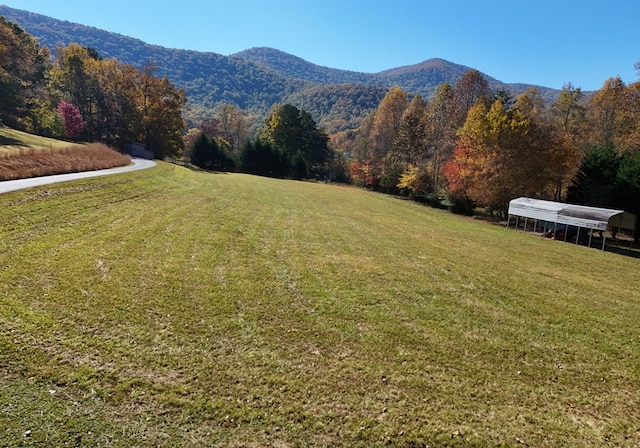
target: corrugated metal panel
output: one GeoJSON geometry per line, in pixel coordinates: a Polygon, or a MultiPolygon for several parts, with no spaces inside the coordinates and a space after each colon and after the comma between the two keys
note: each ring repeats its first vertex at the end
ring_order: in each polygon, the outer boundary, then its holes
{"type": "Polygon", "coordinates": [[[570,205],[568,204],[562,209],[560,214],[570,217],[582,218],[584,219],[602,222],[608,222],[611,217],[625,212],[624,211],[584,206],[570,205]]]}
{"type": "Polygon", "coordinates": [[[508,212],[511,215],[553,222],[557,222],[558,213],[561,209],[561,204],[549,201],[538,200],[529,198],[519,198],[510,201],[508,212]]]}
{"type": "Polygon", "coordinates": [[[547,210],[536,209],[517,207],[509,207],[509,214],[511,215],[529,218],[546,221],[550,221],[554,222],[557,220],[558,214],[554,212],[547,210]]]}
{"type": "Polygon", "coordinates": [[[560,214],[559,213],[557,223],[565,224],[567,225],[585,228],[597,230],[606,230],[608,225],[608,221],[599,221],[591,219],[578,217],[568,216],[560,214]]]}

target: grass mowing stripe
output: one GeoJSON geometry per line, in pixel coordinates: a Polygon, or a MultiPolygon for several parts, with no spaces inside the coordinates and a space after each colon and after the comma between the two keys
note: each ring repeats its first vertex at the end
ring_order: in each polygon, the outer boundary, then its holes
{"type": "Polygon", "coordinates": [[[260,178],[237,174],[209,174],[162,163],[155,169],[0,195],[0,334],[3,390],[15,391],[1,402],[0,444],[31,443],[131,446],[277,446],[413,446],[422,444],[456,446],[633,446],[639,440],[639,331],[636,320],[640,306],[636,259],[531,237],[510,229],[482,224],[401,200],[348,187],[260,178]],[[33,418],[34,413],[47,411],[49,419],[33,418]],[[71,415],[70,425],[55,425],[71,415]]]}

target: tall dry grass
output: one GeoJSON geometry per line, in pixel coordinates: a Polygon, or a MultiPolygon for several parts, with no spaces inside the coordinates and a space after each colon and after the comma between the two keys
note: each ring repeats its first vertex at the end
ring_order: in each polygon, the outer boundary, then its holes
{"type": "Polygon", "coordinates": [[[101,143],[95,143],[80,147],[76,146],[59,150],[41,149],[24,149],[10,153],[0,154],[0,180],[7,180],[95,170],[127,165],[131,163],[131,156],[122,154],[101,143]]]}

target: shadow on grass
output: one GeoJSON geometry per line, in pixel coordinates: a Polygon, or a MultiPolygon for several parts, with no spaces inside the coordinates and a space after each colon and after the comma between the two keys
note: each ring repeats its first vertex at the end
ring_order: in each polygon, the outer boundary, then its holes
{"type": "Polygon", "coordinates": [[[640,250],[636,249],[632,247],[626,247],[618,245],[608,245],[605,247],[605,251],[615,253],[621,255],[640,259],[640,250]]]}
{"type": "Polygon", "coordinates": [[[22,146],[26,146],[23,142],[9,137],[3,136],[0,135],[0,145],[22,146]]]}
{"type": "Polygon", "coordinates": [[[214,174],[230,174],[233,172],[231,171],[222,171],[213,169],[209,169],[201,168],[191,164],[183,164],[177,163],[175,164],[180,165],[194,172],[198,172],[214,174]]]}
{"type": "MultiPolygon", "coordinates": [[[[633,247],[632,241],[620,240],[615,240],[607,239],[604,249],[605,252],[609,252],[624,256],[635,258],[640,258],[640,250],[633,247]]],[[[591,245],[590,249],[602,250],[602,239],[598,238],[594,238],[591,245]]],[[[559,241],[560,243],[575,244],[573,241],[559,241]]],[[[582,242],[581,246],[586,247],[590,247],[587,245],[582,242]]]]}
{"type": "MultiPolygon", "coordinates": [[[[604,251],[613,253],[624,256],[640,259],[640,247],[638,244],[631,241],[630,237],[619,239],[607,238],[604,251]]],[[[584,242],[579,244],[579,245],[593,249],[601,250],[603,242],[601,237],[593,237],[590,246],[584,242]]],[[[500,226],[506,226],[506,222],[481,218],[474,215],[471,219],[477,219],[483,222],[500,226]]],[[[572,244],[576,245],[575,241],[569,241],[555,240],[559,243],[572,244]]],[[[538,237],[543,237],[542,233],[530,232],[525,233],[538,237]]],[[[523,232],[523,228],[519,228],[518,231],[523,232]]]]}

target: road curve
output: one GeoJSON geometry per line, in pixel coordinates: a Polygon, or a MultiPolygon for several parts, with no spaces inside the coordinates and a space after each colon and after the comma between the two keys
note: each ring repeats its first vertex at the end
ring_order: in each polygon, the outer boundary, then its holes
{"type": "Polygon", "coordinates": [[[128,166],[99,170],[74,173],[63,174],[14,180],[0,181],[0,194],[12,191],[66,181],[121,173],[149,168],[156,165],[156,162],[144,159],[132,158],[133,164],[128,166]]]}

